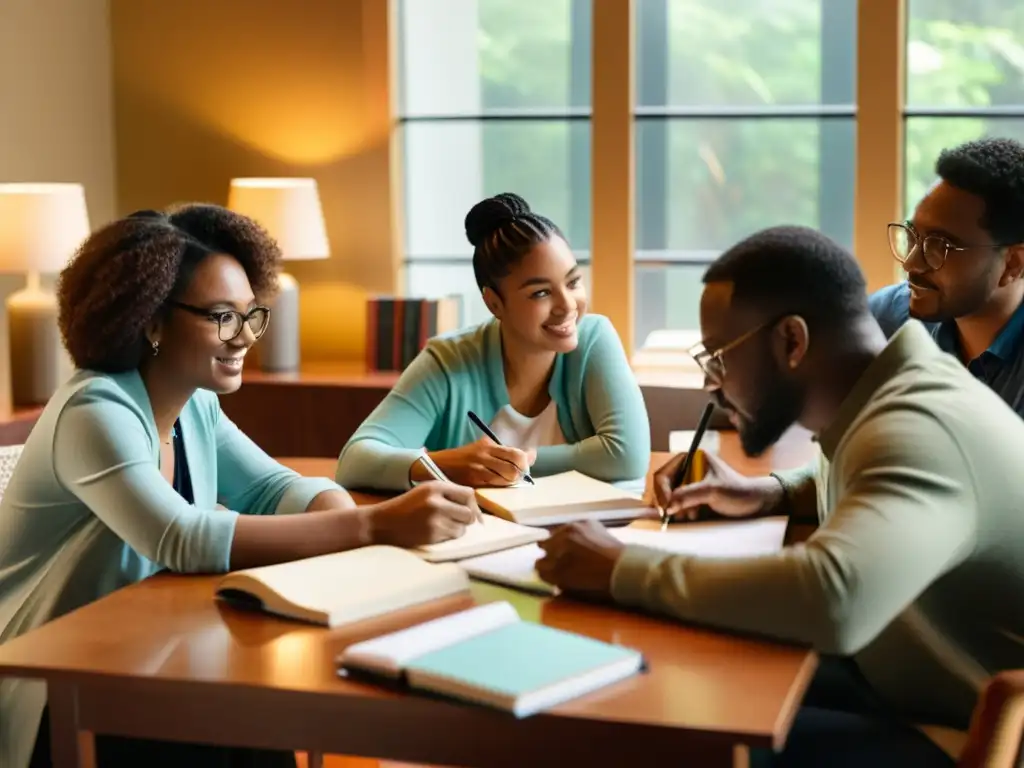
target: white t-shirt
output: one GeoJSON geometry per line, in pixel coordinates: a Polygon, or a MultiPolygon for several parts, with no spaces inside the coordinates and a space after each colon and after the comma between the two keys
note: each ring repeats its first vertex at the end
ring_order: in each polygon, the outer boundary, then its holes
{"type": "Polygon", "coordinates": [[[558,421],[556,404],[553,399],[542,412],[534,417],[526,417],[514,410],[510,404],[498,411],[489,426],[503,445],[524,450],[537,447],[564,444],[566,441],[558,421]]]}

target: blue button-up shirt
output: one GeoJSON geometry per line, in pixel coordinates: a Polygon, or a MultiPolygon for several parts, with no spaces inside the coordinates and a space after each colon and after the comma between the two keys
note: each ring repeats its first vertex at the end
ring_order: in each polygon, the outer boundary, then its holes
{"type": "MultiPolygon", "coordinates": [[[[987,349],[967,365],[969,371],[1003,398],[1020,416],[1024,417],[1024,337],[1024,303],[1011,317],[987,349]]],[[[905,281],[895,285],[886,287],[869,296],[870,308],[888,338],[909,319],[910,287],[905,281]]],[[[956,326],[953,320],[940,323],[925,323],[940,349],[960,358],[960,352],[956,326]]]]}

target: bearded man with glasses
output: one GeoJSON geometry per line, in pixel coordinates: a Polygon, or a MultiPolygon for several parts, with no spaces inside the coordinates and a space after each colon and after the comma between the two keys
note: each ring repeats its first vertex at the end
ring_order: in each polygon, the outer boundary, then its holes
{"type": "Polygon", "coordinates": [[[1019,415],[1024,416],[1024,357],[1020,343],[1024,337],[1024,175],[1024,145],[1011,139],[992,138],[972,142],[942,152],[935,167],[939,178],[917,206],[910,221],[889,224],[888,239],[893,254],[907,272],[907,280],[874,293],[869,300],[871,310],[889,337],[911,317],[925,322],[940,347],[960,359],[976,377],[996,391],[1019,415]]]}
{"type": "Polygon", "coordinates": [[[678,456],[655,475],[657,504],[676,520],[704,503],[723,518],[782,515],[819,524],[809,539],[769,554],[727,558],[682,554],[622,543],[592,520],[563,526],[539,545],[546,553],[536,564],[538,576],[564,591],[668,615],[683,621],[804,644],[820,651],[823,662],[774,766],[903,766],[952,768],[955,761],[914,726],[915,722],[966,728],[983,681],[1000,670],[1024,667],[1024,608],[1019,600],[993,597],[1024,590],[1024,477],[1019,470],[1024,424],[1000,397],[939,349],[920,322],[907,323],[888,340],[867,307],[866,283],[854,257],[818,231],[797,227],[777,227],[754,234],[719,257],[706,271],[700,307],[701,346],[693,352],[718,403],[729,413],[748,455],[763,453],[797,422],[814,434],[821,448],[819,465],[763,478],[744,478],[718,460],[702,481],[673,488],[678,456]]]}

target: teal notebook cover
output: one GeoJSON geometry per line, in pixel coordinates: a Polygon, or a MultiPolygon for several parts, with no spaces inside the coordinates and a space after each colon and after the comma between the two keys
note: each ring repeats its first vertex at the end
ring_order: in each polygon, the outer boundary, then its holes
{"type": "Polygon", "coordinates": [[[586,637],[523,621],[519,621],[418,657],[406,665],[406,671],[418,670],[460,681],[473,687],[493,691],[513,697],[528,693],[638,654],[635,650],[612,645],[586,637]]]}

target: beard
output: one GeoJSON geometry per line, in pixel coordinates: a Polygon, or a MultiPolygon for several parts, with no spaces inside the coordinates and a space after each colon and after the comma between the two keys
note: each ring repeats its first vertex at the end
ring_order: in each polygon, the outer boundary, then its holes
{"type": "Polygon", "coordinates": [[[737,413],[739,422],[737,428],[744,453],[751,457],[758,457],[780,440],[786,431],[796,423],[803,411],[805,399],[805,389],[800,383],[776,374],[761,391],[759,402],[751,409],[749,418],[737,413]]]}

